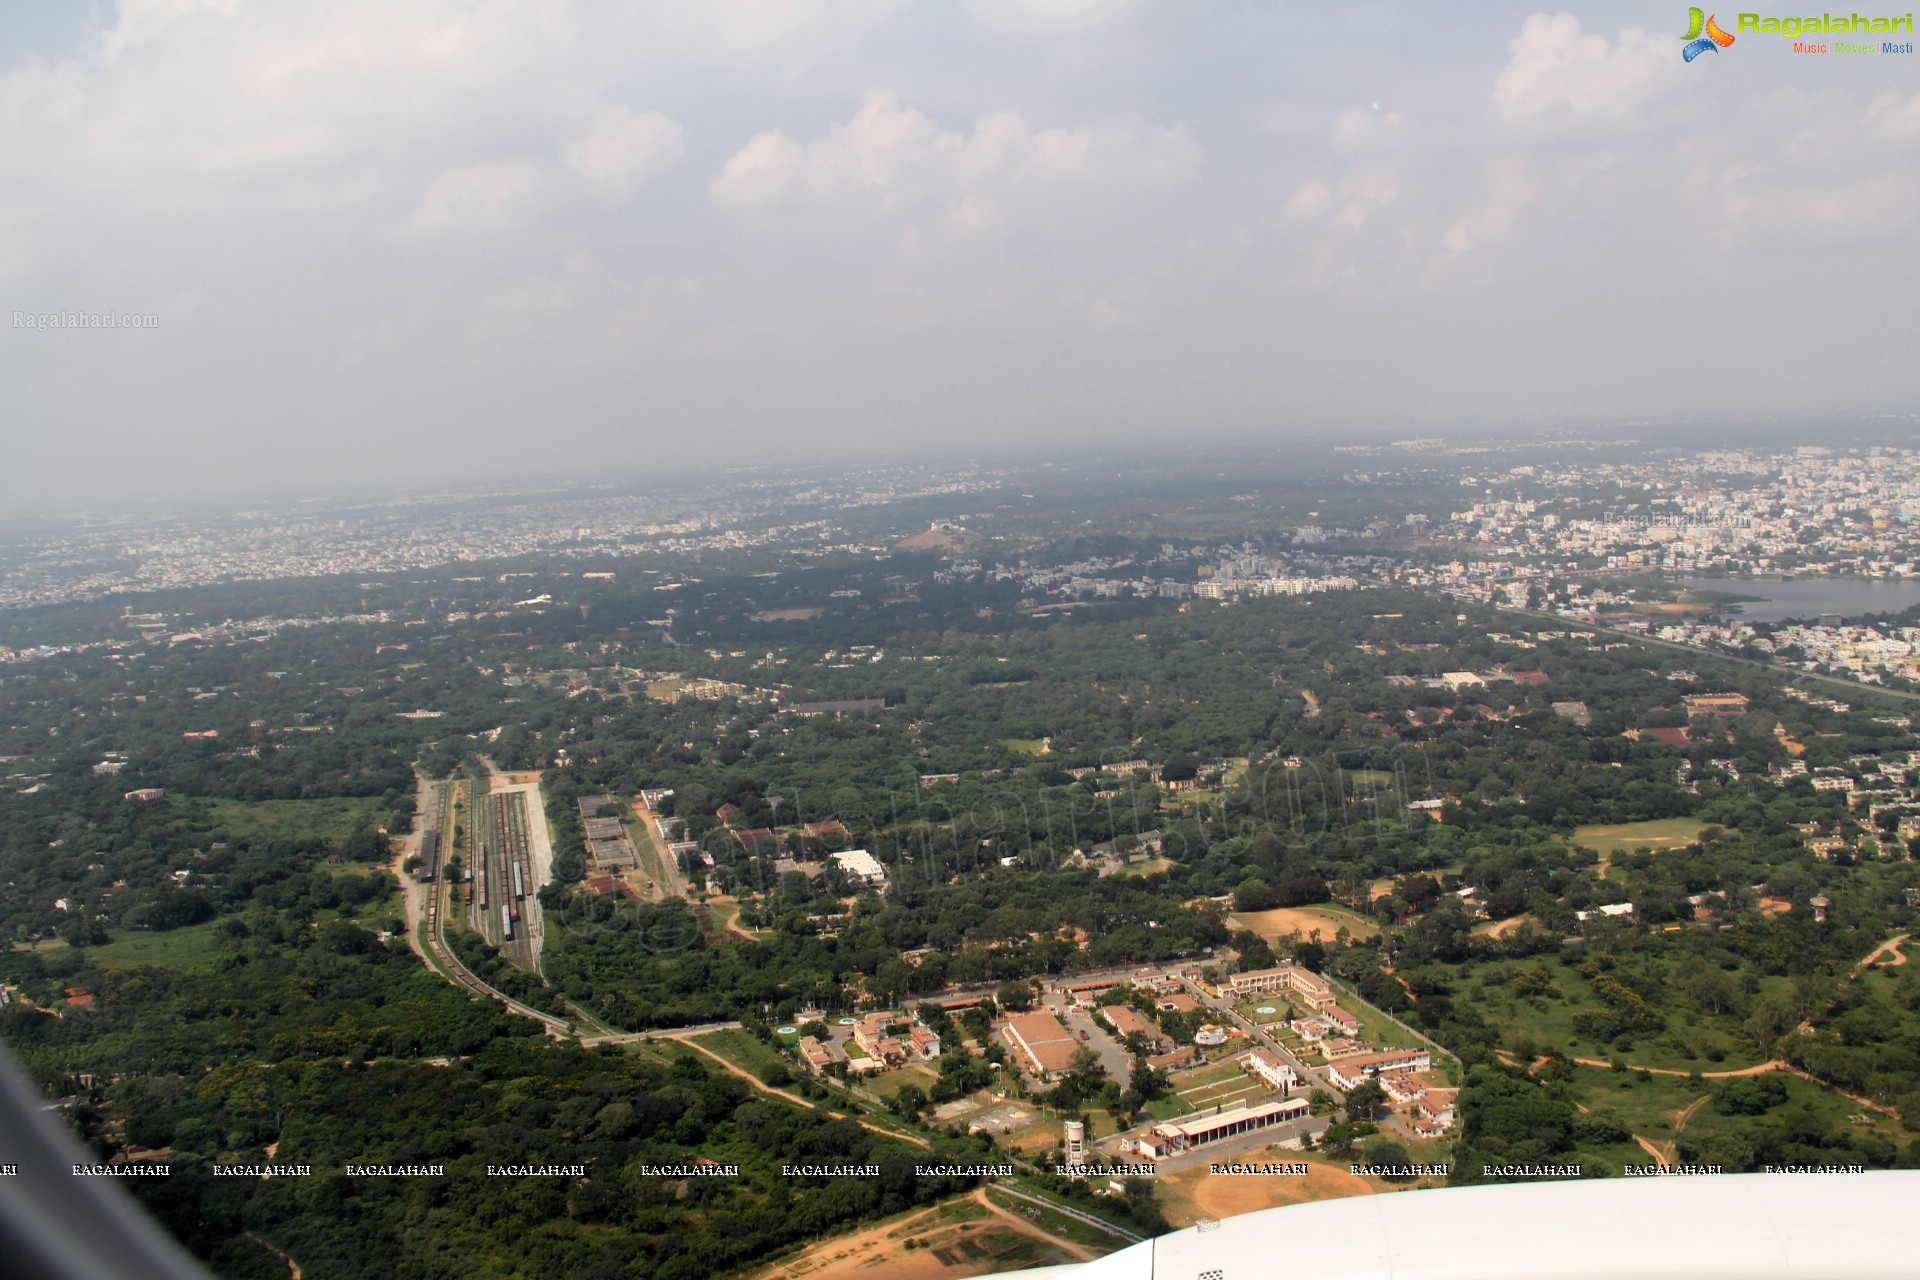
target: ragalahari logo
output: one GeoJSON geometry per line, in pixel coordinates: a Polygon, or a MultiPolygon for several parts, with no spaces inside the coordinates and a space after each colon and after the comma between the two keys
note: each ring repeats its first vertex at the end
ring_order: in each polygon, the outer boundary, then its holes
{"type": "Polygon", "coordinates": [[[1736,38],[1718,26],[1713,15],[1706,15],[1699,7],[1689,7],[1688,31],[1681,37],[1686,43],[1682,51],[1684,60],[1689,63],[1698,55],[1730,46],[1736,38]]]}

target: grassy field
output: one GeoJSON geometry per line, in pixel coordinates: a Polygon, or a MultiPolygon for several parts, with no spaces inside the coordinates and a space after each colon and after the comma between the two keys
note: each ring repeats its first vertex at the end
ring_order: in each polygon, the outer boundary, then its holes
{"type": "Polygon", "coordinates": [[[1169,870],[1173,864],[1168,858],[1151,858],[1144,861],[1127,865],[1114,873],[1125,876],[1140,876],[1169,870]]]}
{"type": "Polygon", "coordinates": [[[1040,1115],[1028,1124],[998,1137],[995,1142],[998,1147],[1024,1154],[1032,1154],[1048,1150],[1058,1145],[1063,1139],[1064,1130],[1062,1121],[1055,1117],[1040,1115]]]}
{"type": "MultiPolygon", "coordinates": [[[[1631,1072],[1621,1072],[1592,1068],[1576,1068],[1572,1082],[1574,1097],[1593,1112],[1617,1118],[1628,1129],[1669,1151],[1681,1115],[1709,1093],[1710,1082],[1695,1084],[1685,1077],[1652,1075],[1644,1081],[1631,1072]]],[[[1701,1112],[1710,1110],[1710,1104],[1693,1113],[1686,1123],[1690,1128],[1697,1123],[1701,1112]]],[[[1632,1152],[1644,1155],[1636,1146],[1632,1152]]]]}
{"type": "Polygon", "coordinates": [[[771,1064],[780,1064],[792,1069],[794,1065],[773,1049],[743,1030],[724,1030],[688,1038],[694,1043],[727,1060],[757,1076],[762,1069],[771,1064]]]}
{"type": "Polygon", "coordinates": [[[741,905],[737,902],[707,902],[702,907],[707,913],[715,928],[725,938],[739,938],[743,935],[749,938],[760,939],[770,936],[767,932],[748,928],[740,924],[741,905]]]}
{"type": "Polygon", "coordinates": [[[924,1091],[929,1090],[939,1079],[937,1073],[927,1068],[909,1066],[882,1072],[867,1078],[862,1086],[882,1098],[892,1099],[900,1090],[908,1085],[916,1085],[924,1091]]]}
{"type": "Polygon", "coordinates": [[[1029,1220],[1050,1236],[1078,1244],[1098,1253],[1112,1252],[1118,1243],[1114,1237],[1065,1214],[1037,1206],[990,1186],[985,1189],[985,1195],[989,1202],[1029,1220]]]}
{"type": "Polygon", "coordinates": [[[1184,1094],[1207,1088],[1226,1081],[1245,1078],[1245,1072],[1238,1062],[1223,1062],[1170,1077],[1170,1087],[1174,1092],[1184,1094]]]}
{"type": "MultiPolygon", "coordinates": [[[[1642,1080],[1635,1073],[1576,1067],[1571,1083],[1575,1099],[1595,1113],[1613,1116],[1634,1133],[1650,1141],[1671,1159],[1675,1156],[1675,1140],[1682,1134],[1703,1138],[1750,1129],[1756,1122],[1754,1117],[1719,1114],[1710,1100],[1715,1081],[1693,1082],[1685,1077],[1650,1075],[1642,1080]]],[[[1837,1093],[1788,1073],[1774,1076],[1786,1087],[1786,1101],[1769,1114],[1777,1117],[1797,1108],[1811,1111],[1832,1128],[1851,1127],[1853,1116],[1866,1115],[1861,1129],[1899,1140],[1903,1135],[1897,1121],[1863,1109],[1837,1093]]],[[[1636,1144],[1617,1144],[1592,1152],[1616,1163],[1645,1161],[1645,1151],[1636,1144]]]]}
{"type": "Polygon", "coordinates": [[[152,965],[188,970],[206,969],[228,940],[217,920],[167,931],[131,931],[119,933],[111,943],[88,948],[86,954],[89,961],[104,969],[118,969],[144,965],[152,965]]]}
{"type": "Polygon", "coordinates": [[[1423,1042],[1386,1015],[1360,998],[1357,993],[1350,990],[1337,990],[1339,1006],[1355,1016],[1361,1023],[1360,1038],[1383,1048],[1406,1048],[1422,1046],[1423,1042]]]}
{"type": "Polygon", "coordinates": [[[1295,908],[1281,908],[1258,912],[1234,913],[1229,917],[1235,925],[1250,930],[1270,943],[1283,939],[1296,932],[1308,938],[1316,931],[1330,941],[1343,926],[1354,939],[1370,939],[1380,933],[1378,924],[1343,907],[1320,905],[1295,908]]]}
{"type": "Polygon", "coordinates": [[[1195,1108],[1175,1094],[1170,1094],[1146,1103],[1143,1110],[1156,1121],[1162,1121],[1178,1119],[1195,1113],[1195,1108]]]}
{"type": "Polygon", "coordinates": [[[1285,1023],[1289,1018],[1290,1005],[1284,996],[1258,997],[1236,1006],[1237,1013],[1256,1025],[1263,1026],[1285,1023]],[[1264,1008],[1273,1009],[1272,1013],[1259,1012],[1264,1008]]]}
{"type": "Polygon", "coordinates": [[[251,842],[316,838],[332,843],[338,842],[362,825],[383,825],[385,811],[377,799],[357,798],[304,799],[245,802],[217,799],[194,802],[205,807],[222,840],[230,842],[251,842]]]}
{"type": "Polygon", "coordinates": [[[1592,849],[1603,856],[1612,856],[1643,847],[1656,851],[1680,847],[1695,842],[1707,824],[1692,818],[1676,818],[1619,824],[1600,824],[1577,827],[1570,843],[1592,849]]]}
{"type": "Polygon", "coordinates": [[[1542,1051],[1555,1048],[1571,1056],[1610,1060],[1617,1056],[1633,1064],[1684,1071],[1729,1071],[1750,1066],[1764,1059],[1739,1035],[1734,1020],[1673,1015],[1665,1032],[1634,1036],[1631,1048],[1624,1050],[1577,1035],[1572,1020],[1579,1011],[1601,1007],[1585,978],[1558,956],[1528,962],[1544,964],[1561,997],[1517,997],[1509,985],[1489,985],[1472,978],[1457,987],[1453,998],[1470,1000],[1483,1017],[1500,1031],[1501,1043],[1511,1043],[1518,1032],[1528,1033],[1542,1051]]]}

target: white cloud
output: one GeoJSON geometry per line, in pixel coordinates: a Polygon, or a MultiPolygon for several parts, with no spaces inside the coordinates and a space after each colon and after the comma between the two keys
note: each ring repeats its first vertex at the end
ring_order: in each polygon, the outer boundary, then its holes
{"type": "Polygon", "coordinates": [[[1476,248],[1506,240],[1512,235],[1520,214],[1539,198],[1539,183],[1526,163],[1515,158],[1507,158],[1492,165],[1488,183],[1489,189],[1482,203],[1452,224],[1440,239],[1449,254],[1463,255],[1476,248]]]}
{"type": "Polygon", "coordinates": [[[1534,13],[1524,20],[1520,34],[1510,42],[1511,58],[1495,81],[1494,102],[1506,120],[1516,123],[1562,118],[1613,121],[1629,119],[1675,78],[1682,64],[1677,40],[1657,39],[1639,28],[1624,28],[1611,43],[1603,35],[1584,33],[1578,17],[1566,12],[1553,15],[1534,13]]]}
{"type": "Polygon", "coordinates": [[[1909,173],[1892,173],[1828,183],[1798,181],[1777,175],[1761,164],[1696,172],[1684,195],[1701,225],[1706,243],[1723,247],[1747,241],[1840,245],[1889,241],[1909,237],[1920,216],[1920,181],[1909,173]]]}
{"type": "Polygon", "coordinates": [[[728,205],[751,205],[771,202],[788,194],[806,164],[805,150],[778,129],[759,133],[730,158],[709,187],[716,202],[728,205]]]}
{"type": "MultiPolygon", "coordinates": [[[[732,205],[761,204],[798,196],[825,200],[868,193],[890,204],[923,192],[972,192],[1030,184],[1086,184],[1136,187],[1177,186],[1194,180],[1204,153],[1183,127],[1147,127],[1129,124],[1033,129],[1018,114],[1003,112],[982,117],[970,134],[944,129],[920,111],[902,105],[892,89],[874,88],[851,119],[804,146],[777,130],[758,134],[728,160],[710,187],[716,202],[732,205]]],[[[985,220],[987,211],[975,201],[965,218],[976,225],[985,220]]]]}
{"type": "Polygon", "coordinates": [[[1363,152],[1391,147],[1404,141],[1406,115],[1399,111],[1382,112],[1374,109],[1350,108],[1336,116],[1332,132],[1332,147],[1339,152],[1363,152]]]}
{"type": "Polygon", "coordinates": [[[209,192],[323,169],[400,147],[459,121],[564,48],[569,39],[559,10],[537,5],[497,4],[478,8],[452,0],[426,0],[397,7],[369,0],[347,0],[319,7],[264,6],[144,0],[121,6],[116,24],[64,62],[21,65],[0,80],[0,128],[10,139],[0,170],[131,191],[150,204],[179,200],[193,189],[209,192]]]}
{"type": "Polygon", "coordinates": [[[565,160],[569,168],[591,183],[616,194],[623,194],[639,181],[671,166],[685,154],[681,125],[656,111],[637,115],[624,105],[611,105],[600,110],[586,134],[566,149],[565,160]]]}
{"type": "Polygon", "coordinates": [[[408,226],[414,231],[433,232],[468,230],[497,230],[512,225],[530,210],[542,182],[539,168],[528,160],[486,162],[440,173],[429,183],[420,202],[408,219],[408,226]]]}
{"type": "Polygon", "coordinates": [[[1898,94],[1886,93],[1874,99],[1866,108],[1866,123],[1873,137],[1890,141],[1920,141],[1920,92],[1902,99],[1898,94]]]}
{"type": "Polygon", "coordinates": [[[982,28],[996,35],[1031,38],[1080,35],[1116,25],[1135,16],[1149,6],[1149,0],[969,0],[966,9],[969,17],[982,28]]]}

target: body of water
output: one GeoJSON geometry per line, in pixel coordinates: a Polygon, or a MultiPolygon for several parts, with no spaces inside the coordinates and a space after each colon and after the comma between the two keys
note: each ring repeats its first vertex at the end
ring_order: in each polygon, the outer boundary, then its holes
{"type": "Polygon", "coordinates": [[[1879,580],[1839,577],[1788,578],[1676,578],[1677,585],[1690,589],[1759,596],[1765,599],[1724,606],[1730,615],[1757,622],[1778,622],[1790,618],[1812,621],[1820,614],[1831,613],[1850,619],[1869,613],[1894,613],[1920,603],[1920,580],[1879,580]]]}

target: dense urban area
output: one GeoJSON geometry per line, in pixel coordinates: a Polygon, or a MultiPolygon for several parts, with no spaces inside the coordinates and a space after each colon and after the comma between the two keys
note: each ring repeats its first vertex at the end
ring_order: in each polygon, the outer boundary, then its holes
{"type": "Polygon", "coordinates": [[[1172,1228],[1283,1203],[1475,1182],[1920,1167],[1920,968],[1907,963],[1920,902],[1920,449],[1827,437],[1734,447],[1552,438],[1495,447],[1432,440],[983,467],[886,467],[309,502],[257,513],[140,512],[0,526],[0,1035],[99,1162],[222,1276],[850,1276],[880,1260],[916,1280],[1087,1259],[1172,1228]]]}

